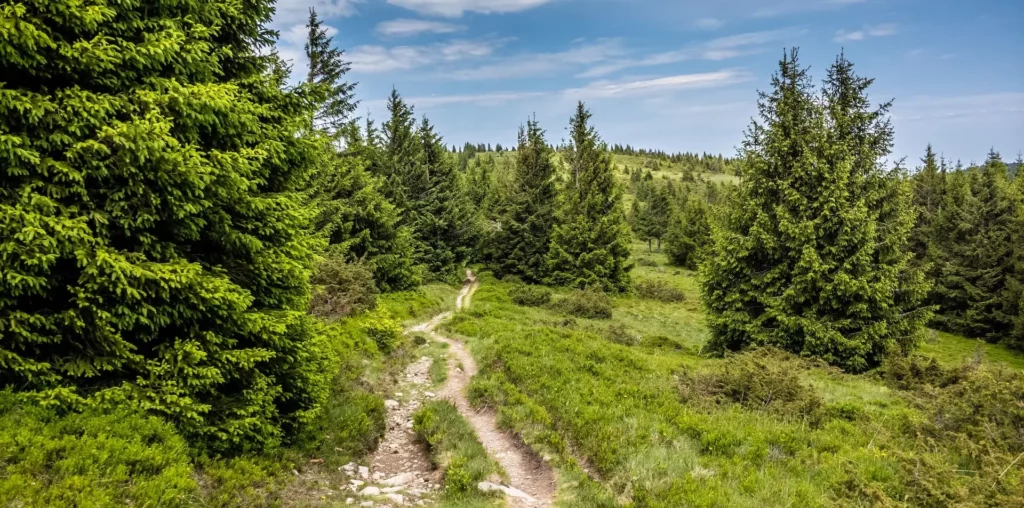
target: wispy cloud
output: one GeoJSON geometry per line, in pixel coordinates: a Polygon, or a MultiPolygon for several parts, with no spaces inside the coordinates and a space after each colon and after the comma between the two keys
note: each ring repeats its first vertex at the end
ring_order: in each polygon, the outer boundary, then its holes
{"type": "Polygon", "coordinates": [[[981,94],[954,96],[915,96],[903,101],[897,101],[894,106],[894,118],[898,121],[957,121],[1002,116],[1020,118],[1024,110],[1024,92],[1007,92],[1003,93],[981,94]]]}
{"type": "Polygon", "coordinates": [[[564,51],[543,53],[525,53],[504,58],[478,67],[459,70],[446,74],[450,78],[464,80],[509,79],[534,76],[548,73],[564,71],[567,66],[591,65],[625,54],[621,41],[617,39],[607,39],[590,42],[580,41],[564,51]]]}
{"type": "Polygon", "coordinates": [[[724,25],[724,21],[716,18],[706,17],[697,20],[694,24],[697,28],[705,30],[716,30],[724,25]]]}
{"type": "Polygon", "coordinates": [[[308,19],[310,7],[316,11],[320,19],[328,19],[345,16],[350,16],[356,13],[355,5],[360,3],[364,0],[278,0],[275,5],[275,12],[272,25],[277,29],[282,30],[298,25],[305,25],[308,19]]]}
{"type": "Polygon", "coordinates": [[[563,94],[582,98],[602,98],[645,95],[684,89],[718,87],[750,80],[752,76],[746,72],[738,69],[728,69],[720,71],[705,73],[675,75],[651,79],[615,82],[595,82],[584,87],[566,90],[563,94]]]}
{"type": "Polygon", "coordinates": [[[376,33],[385,37],[394,37],[392,38],[414,36],[423,33],[434,33],[439,34],[452,33],[465,30],[466,26],[446,22],[416,19],[412,19],[400,18],[379,23],[376,27],[376,33]]]}
{"type": "Polygon", "coordinates": [[[409,9],[424,15],[455,18],[460,17],[466,12],[473,12],[485,14],[520,12],[546,4],[554,0],[387,0],[389,4],[409,9]]]}
{"type": "Polygon", "coordinates": [[[784,0],[780,1],[765,2],[765,4],[753,11],[753,16],[760,18],[767,18],[799,13],[806,12],[828,11],[866,2],[868,0],[784,0]]]}
{"type": "Polygon", "coordinates": [[[885,23],[877,25],[866,25],[863,29],[854,31],[840,30],[836,32],[833,40],[838,43],[855,41],[859,41],[869,37],[881,37],[894,35],[898,33],[898,28],[896,24],[892,23],[885,23]]]}
{"type": "Polygon", "coordinates": [[[656,53],[641,57],[629,59],[623,59],[598,65],[578,75],[577,77],[590,78],[604,76],[624,69],[662,65],[697,59],[718,61],[762,51],[760,46],[768,43],[790,39],[806,33],[806,29],[794,28],[753,32],[723,37],[706,42],[671,51],[656,53]]]}
{"type": "Polygon", "coordinates": [[[377,73],[400,70],[407,70],[442,63],[449,63],[489,56],[504,41],[466,40],[454,40],[448,42],[430,45],[385,47],[377,45],[368,45],[358,46],[346,55],[352,63],[352,71],[366,73],[377,73]]]}

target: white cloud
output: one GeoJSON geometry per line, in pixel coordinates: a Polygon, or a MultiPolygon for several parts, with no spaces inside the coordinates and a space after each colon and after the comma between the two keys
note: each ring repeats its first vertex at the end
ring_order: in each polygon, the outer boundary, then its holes
{"type": "Polygon", "coordinates": [[[310,8],[314,8],[320,19],[329,19],[338,17],[355,15],[355,4],[362,2],[364,0],[278,0],[275,5],[275,11],[272,24],[276,29],[286,29],[295,25],[305,25],[308,20],[310,8]]]}
{"type": "Polygon", "coordinates": [[[562,92],[566,95],[582,98],[602,98],[641,95],[684,89],[718,87],[750,80],[751,76],[744,71],[735,69],[728,69],[719,71],[704,73],[675,75],[652,79],[617,82],[602,81],[593,83],[581,88],[570,89],[562,92]]]}
{"type": "Polygon", "coordinates": [[[461,16],[466,12],[474,12],[484,14],[518,12],[530,9],[549,3],[554,0],[387,0],[389,4],[405,8],[426,15],[456,18],[461,16]]]}
{"type": "Polygon", "coordinates": [[[699,18],[695,23],[695,27],[706,30],[714,30],[719,28],[724,25],[723,21],[719,19],[708,17],[704,18],[699,18]]]}
{"type": "Polygon", "coordinates": [[[643,57],[631,59],[623,59],[598,65],[578,75],[577,77],[590,78],[604,76],[625,69],[670,64],[687,60],[700,59],[718,61],[759,52],[759,46],[769,43],[794,38],[807,32],[803,29],[788,28],[776,30],[744,33],[715,39],[702,44],[693,45],[681,49],[647,55],[643,57]]]}
{"type": "Polygon", "coordinates": [[[425,107],[440,106],[452,104],[459,104],[494,105],[531,98],[536,98],[551,95],[546,92],[493,92],[491,93],[455,95],[436,95],[417,97],[412,97],[408,99],[409,103],[419,107],[425,107]]]}
{"type": "Polygon", "coordinates": [[[440,63],[453,62],[482,57],[492,54],[494,50],[503,41],[485,41],[455,40],[444,43],[418,46],[403,46],[387,47],[375,45],[358,46],[346,55],[352,63],[353,72],[378,73],[399,70],[406,70],[440,63]]]}
{"type": "Polygon", "coordinates": [[[867,37],[881,37],[894,35],[898,33],[898,28],[896,24],[892,23],[886,23],[877,25],[867,25],[861,30],[856,30],[852,31],[842,30],[837,31],[833,39],[835,42],[839,43],[864,40],[867,37]]]}
{"type": "Polygon", "coordinates": [[[376,28],[376,32],[380,35],[387,37],[404,37],[413,36],[423,33],[435,33],[439,34],[456,32],[464,30],[465,26],[445,22],[425,20],[401,18],[379,23],[376,28]]]}
{"type": "Polygon", "coordinates": [[[462,80],[480,80],[525,77],[564,70],[566,66],[595,64],[623,54],[622,42],[614,38],[587,43],[579,43],[564,51],[547,53],[530,53],[512,56],[487,65],[456,71],[446,76],[462,80]]]}

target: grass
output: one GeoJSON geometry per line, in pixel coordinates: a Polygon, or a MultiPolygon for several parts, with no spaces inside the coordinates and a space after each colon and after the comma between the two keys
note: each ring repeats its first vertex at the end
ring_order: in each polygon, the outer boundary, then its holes
{"type": "MultiPolygon", "coordinates": [[[[931,414],[919,400],[886,386],[876,374],[851,375],[809,362],[794,364],[795,377],[823,406],[815,419],[730,404],[688,404],[679,393],[683,376],[700,377],[740,360],[707,358],[698,354],[707,337],[694,274],[666,266],[664,254],[646,253],[646,245],[635,244],[636,253],[651,261],[633,271],[636,280],[659,280],[684,292],[684,303],[666,303],[627,296],[614,298],[613,320],[569,319],[553,310],[515,305],[508,293],[511,287],[482,272],[472,308],[455,316],[446,328],[466,340],[482,368],[470,386],[473,403],[497,407],[501,425],[514,430],[541,454],[550,456],[560,476],[560,503],[593,507],[631,501],[635,506],[810,506],[867,505],[922,496],[914,460],[934,465],[932,481],[951,474],[940,465],[958,462],[956,448],[931,441],[925,454],[916,436],[931,414]],[[608,339],[610,322],[642,337],[638,345],[624,345],[608,339]],[[581,467],[590,464],[602,482],[591,482],[581,467]]],[[[947,363],[959,363],[974,356],[976,342],[940,334],[921,349],[947,363]]],[[[1020,368],[1023,356],[1001,348],[981,344],[984,361],[1020,368]]],[[[975,485],[967,476],[954,476],[937,484],[975,485]]],[[[570,293],[555,288],[555,301],[570,293]]]]}
{"type": "Polygon", "coordinates": [[[429,401],[414,416],[414,430],[421,439],[428,444],[432,461],[443,473],[444,498],[448,506],[490,506],[495,501],[494,497],[477,489],[477,483],[503,477],[505,473],[495,461],[490,458],[469,424],[459,413],[457,408],[448,401],[429,401]]]}

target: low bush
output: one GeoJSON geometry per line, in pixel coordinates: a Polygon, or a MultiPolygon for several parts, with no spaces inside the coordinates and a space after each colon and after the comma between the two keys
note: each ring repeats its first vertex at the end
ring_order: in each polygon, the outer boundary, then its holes
{"type": "Polygon", "coordinates": [[[685,301],[685,295],[683,291],[661,280],[644,280],[637,282],[634,286],[634,291],[638,297],[668,303],[676,303],[685,301]]]}
{"type": "Polygon", "coordinates": [[[635,346],[640,344],[642,338],[640,334],[631,331],[623,324],[619,323],[615,323],[610,325],[605,332],[605,336],[609,341],[626,346],[635,346]]]}
{"type": "Polygon", "coordinates": [[[590,319],[610,319],[612,316],[612,301],[610,297],[603,292],[593,289],[577,290],[555,302],[556,307],[562,312],[576,317],[590,319]]]}
{"type": "Polygon", "coordinates": [[[401,340],[403,331],[401,325],[391,317],[390,313],[383,309],[378,309],[369,315],[367,319],[362,323],[362,327],[368,338],[373,341],[381,352],[386,354],[390,353],[397,347],[401,340]]]}
{"type": "Polygon", "coordinates": [[[156,417],[120,410],[107,413],[95,410],[61,416],[52,411],[24,403],[9,393],[0,394],[0,506],[190,506],[198,495],[198,486],[193,478],[187,445],[171,425],[156,417]]]}
{"type": "Polygon", "coordinates": [[[712,369],[694,376],[686,375],[681,378],[680,389],[683,399],[688,402],[712,402],[716,404],[738,404],[749,409],[767,411],[780,416],[817,417],[824,402],[812,389],[801,382],[797,374],[801,360],[788,353],[772,348],[760,348],[727,358],[712,369]]]}
{"type": "Polygon", "coordinates": [[[457,408],[448,401],[429,401],[414,416],[414,432],[429,445],[431,458],[435,465],[443,471],[445,497],[456,499],[487,496],[476,489],[476,485],[501,472],[500,466],[489,457],[469,423],[460,415],[457,408]]]}
{"type": "Polygon", "coordinates": [[[659,266],[657,262],[649,258],[645,257],[641,257],[636,260],[636,265],[642,267],[655,267],[659,266]]]}
{"type": "Polygon", "coordinates": [[[508,292],[510,297],[515,304],[523,306],[541,307],[551,303],[552,293],[549,289],[542,287],[523,284],[518,284],[511,287],[508,292]]]}
{"type": "Polygon", "coordinates": [[[922,388],[926,386],[943,387],[959,382],[965,377],[968,366],[952,368],[944,367],[933,357],[920,354],[912,354],[907,356],[891,355],[885,360],[878,372],[887,385],[902,390],[913,390],[922,388]]]}
{"type": "Polygon", "coordinates": [[[363,264],[346,262],[343,258],[334,256],[321,261],[312,274],[310,282],[313,287],[310,303],[310,314],[327,319],[337,319],[372,309],[376,306],[378,292],[371,269],[363,264]]]}

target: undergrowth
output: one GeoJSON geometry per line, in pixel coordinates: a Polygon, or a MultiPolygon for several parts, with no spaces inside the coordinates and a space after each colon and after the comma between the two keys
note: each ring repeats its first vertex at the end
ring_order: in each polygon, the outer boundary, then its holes
{"type": "Polygon", "coordinates": [[[414,431],[428,445],[432,462],[443,472],[444,496],[450,500],[465,500],[492,496],[477,489],[477,484],[493,477],[499,477],[505,475],[499,465],[489,457],[469,423],[460,415],[457,408],[448,401],[430,401],[414,414],[414,431]]]}

